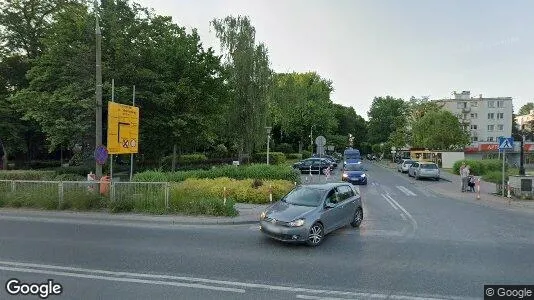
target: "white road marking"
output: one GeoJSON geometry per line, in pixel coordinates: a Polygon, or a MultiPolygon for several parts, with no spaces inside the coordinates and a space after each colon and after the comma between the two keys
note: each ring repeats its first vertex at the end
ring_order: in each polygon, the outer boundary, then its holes
{"type": "Polygon", "coordinates": [[[363,291],[352,291],[354,292],[302,288],[264,284],[260,284],[232,281],[215,280],[200,278],[178,276],[109,271],[103,270],[49,265],[41,264],[6,261],[0,261],[0,270],[62,276],[104,280],[153,284],[187,287],[242,293],[246,292],[243,288],[252,288],[295,293],[304,293],[320,295],[333,295],[351,297],[364,297],[365,300],[371,295],[383,298],[405,300],[440,299],[461,299],[470,300],[476,298],[460,297],[452,297],[437,295],[429,295],[424,298],[406,295],[401,295],[395,296],[388,293],[371,293],[363,291]],[[211,284],[216,286],[204,285],[199,283],[211,284]],[[177,282],[179,281],[195,282],[193,283],[177,282]],[[170,281],[160,281],[165,279],[170,281]],[[230,287],[222,287],[225,285],[230,287]]]}
{"type": "Polygon", "coordinates": [[[416,196],[416,194],[411,191],[407,188],[403,186],[396,186],[398,190],[399,189],[400,190],[408,196],[416,196]]]}
{"type": "Polygon", "coordinates": [[[299,299],[320,300],[349,300],[370,299],[387,299],[387,295],[379,294],[375,294],[377,295],[363,293],[360,295],[356,295],[354,296],[361,297],[365,297],[363,298],[344,298],[328,297],[324,297],[305,295],[296,295],[296,298],[299,299]]]}
{"type": "Polygon", "coordinates": [[[410,213],[396,201],[390,196],[388,195],[386,195],[393,203],[399,207],[410,220],[413,226],[413,230],[414,232],[417,230],[418,226],[416,221],[410,213]]]}
{"type": "Polygon", "coordinates": [[[154,285],[162,285],[180,287],[192,288],[221,291],[241,293],[247,292],[243,289],[230,288],[213,286],[191,283],[184,283],[165,281],[154,280],[150,280],[131,278],[125,278],[106,276],[66,272],[47,270],[42,270],[30,268],[23,267],[23,268],[14,267],[0,266],[0,270],[19,272],[37,274],[41,274],[61,276],[70,277],[92,279],[108,281],[113,281],[135,283],[149,284],[154,285]]]}
{"type": "Polygon", "coordinates": [[[382,194],[382,197],[396,210],[398,210],[398,208],[393,204],[394,203],[390,201],[386,195],[382,194]]]}

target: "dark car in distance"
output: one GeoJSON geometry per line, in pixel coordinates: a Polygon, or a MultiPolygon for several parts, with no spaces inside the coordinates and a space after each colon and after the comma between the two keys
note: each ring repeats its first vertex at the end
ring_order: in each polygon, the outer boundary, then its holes
{"type": "Polygon", "coordinates": [[[303,160],[294,164],[292,168],[299,169],[301,173],[314,173],[314,174],[318,173],[323,174],[324,170],[328,168],[333,169],[334,167],[333,163],[327,159],[325,158],[310,158],[303,160]]]}
{"type": "Polygon", "coordinates": [[[269,237],[283,242],[304,242],[311,246],[318,246],[323,240],[325,235],[349,224],[354,227],[359,227],[363,219],[363,212],[361,196],[358,188],[346,183],[325,183],[327,184],[307,185],[297,186],[280,200],[267,207],[260,217],[260,230],[269,237]]]}
{"type": "Polygon", "coordinates": [[[360,164],[355,163],[351,164],[347,164],[343,169],[342,176],[342,181],[348,182],[353,184],[362,185],[367,185],[368,181],[368,177],[366,173],[367,169],[365,168],[363,164],[360,164]]]}

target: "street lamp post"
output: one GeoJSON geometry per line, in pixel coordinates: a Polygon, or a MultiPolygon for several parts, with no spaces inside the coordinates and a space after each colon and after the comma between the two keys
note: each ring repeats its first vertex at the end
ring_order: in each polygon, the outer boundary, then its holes
{"type": "Polygon", "coordinates": [[[521,144],[520,155],[520,164],[519,175],[521,176],[525,176],[524,159],[524,150],[525,136],[526,135],[522,134],[521,144]]]}
{"type": "MultiPolygon", "coordinates": [[[[102,36],[100,27],[99,23],[98,8],[97,1],[94,1],[95,16],[96,22],[95,26],[96,44],[96,57],[95,61],[96,65],[95,95],[96,101],[96,112],[95,110],[96,118],[96,122],[95,145],[95,149],[101,145],[102,145],[102,76],[101,53],[101,44],[102,36]]],[[[95,174],[97,179],[100,179],[102,175],[102,166],[95,160],[95,174]]]]}
{"type": "Polygon", "coordinates": [[[272,128],[273,127],[266,127],[267,133],[267,163],[269,166],[269,159],[270,137],[271,132],[272,128]]]}

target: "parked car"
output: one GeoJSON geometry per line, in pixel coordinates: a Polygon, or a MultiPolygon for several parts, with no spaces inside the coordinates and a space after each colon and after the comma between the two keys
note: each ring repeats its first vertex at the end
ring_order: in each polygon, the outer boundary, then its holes
{"type": "Polygon", "coordinates": [[[428,162],[414,162],[410,167],[408,172],[409,176],[414,177],[417,179],[426,178],[431,178],[437,181],[440,180],[440,172],[439,168],[436,163],[428,162]]]}
{"type": "Polygon", "coordinates": [[[294,188],[280,200],[269,206],[260,216],[260,230],[269,237],[283,242],[304,242],[311,246],[318,246],[323,240],[325,235],[349,224],[355,227],[359,227],[363,219],[363,212],[361,196],[358,188],[346,183],[328,183],[315,185],[302,185],[294,188]]]}
{"type": "Polygon", "coordinates": [[[402,159],[397,165],[397,171],[403,173],[409,172],[408,171],[412,163],[415,162],[414,160],[410,159],[402,159]]]}
{"type": "Polygon", "coordinates": [[[324,170],[328,168],[332,169],[334,168],[333,163],[332,163],[328,160],[324,158],[310,158],[303,160],[294,164],[292,168],[299,169],[301,173],[318,173],[323,174],[324,170]]]}
{"type": "Polygon", "coordinates": [[[327,155],[321,155],[315,154],[314,153],[313,158],[323,158],[331,162],[335,169],[336,166],[337,168],[338,162],[334,157],[327,155]]]}
{"type": "Polygon", "coordinates": [[[342,181],[345,181],[354,184],[358,184],[367,185],[368,179],[368,177],[366,173],[367,169],[365,168],[363,164],[346,164],[343,170],[342,177],[342,181]]]}

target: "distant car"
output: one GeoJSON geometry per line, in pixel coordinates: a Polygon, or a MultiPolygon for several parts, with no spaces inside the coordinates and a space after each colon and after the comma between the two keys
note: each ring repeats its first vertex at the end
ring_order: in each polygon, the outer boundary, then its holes
{"type": "Polygon", "coordinates": [[[323,240],[325,235],[349,224],[355,227],[359,227],[363,219],[363,211],[361,197],[358,189],[347,183],[329,183],[325,184],[297,186],[293,189],[279,201],[269,206],[260,216],[260,230],[269,237],[283,242],[304,242],[311,246],[318,246],[323,240]]]}
{"type": "Polygon", "coordinates": [[[343,170],[342,177],[342,181],[345,181],[350,183],[355,184],[367,185],[368,179],[366,172],[367,170],[364,166],[363,164],[346,164],[343,170]]]}
{"type": "Polygon", "coordinates": [[[410,167],[408,173],[409,176],[414,177],[417,179],[426,178],[431,178],[437,181],[441,180],[440,179],[440,172],[439,168],[436,163],[428,162],[414,162],[410,167]]]}
{"type": "Polygon", "coordinates": [[[414,161],[415,160],[407,159],[403,159],[398,163],[397,167],[397,171],[400,172],[404,173],[408,172],[409,169],[411,165],[414,161]]]}
{"type": "Polygon", "coordinates": [[[338,163],[338,162],[334,157],[327,155],[321,155],[315,154],[314,153],[313,158],[322,158],[327,160],[332,163],[332,164],[334,168],[337,167],[338,163]]]}
{"type": "Polygon", "coordinates": [[[309,158],[304,160],[303,160],[294,164],[293,166],[295,169],[299,169],[301,173],[318,173],[323,174],[324,170],[328,168],[333,169],[334,167],[332,162],[324,158],[309,158]]]}

